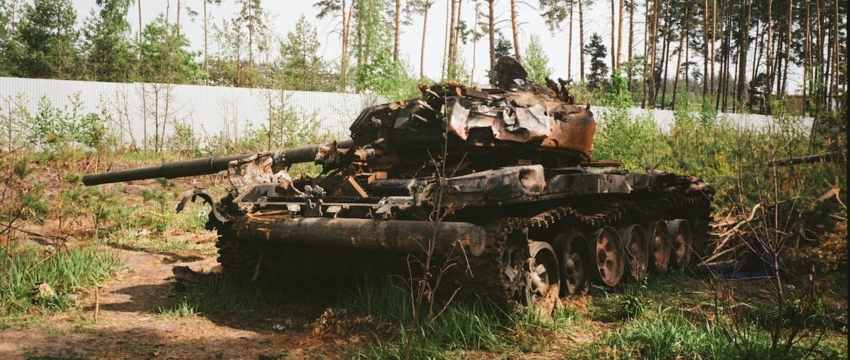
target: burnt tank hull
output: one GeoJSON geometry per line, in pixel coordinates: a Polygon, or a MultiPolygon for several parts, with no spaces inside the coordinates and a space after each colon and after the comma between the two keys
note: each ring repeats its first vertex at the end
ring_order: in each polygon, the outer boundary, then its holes
{"type": "Polygon", "coordinates": [[[657,172],[639,174],[603,169],[570,168],[546,169],[539,165],[525,165],[482,171],[444,179],[440,201],[443,211],[441,219],[427,218],[436,212],[432,204],[424,204],[422,199],[434,199],[432,179],[409,180],[407,186],[399,186],[391,179],[367,181],[375,174],[363,173],[353,177],[366,194],[379,193],[383,196],[326,196],[315,201],[298,197],[264,195],[252,200],[242,198],[232,204],[244,209],[250,204],[252,213],[219,226],[219,260],[230,274],[247,280],[316,277],[358,277],[370,272],[406,274],[411,257],[420,257],[432,246],[435,263],[454,262],[454,268],[445,275],[443,287],[460,290],[460,294],[485,295],[494,299],[523,299],[528,287],[527,261],[531,256],[529,243],[549,244],[556,265],[551,269],[561,296],[585,293],[592,282],[608,287],[640,279],[651,268],[663,273],[669,267],[685,267],[689,261],[676,251],[699,251],[707,235],[711,196],[711,188],[700,179],[657,172]],[[600,230],[631,227],[648,228],[652,232],[658,230],[647,225],[660,223],[667,234],[662,243],[650,244],[651,239],[643,239],[644,260],[628,261],[635,253],[621,236],[618,244],[600,243],[600,230]],[[667,224],[684,221],[689,224],[690,240],[678,242],[671,236],[667,224]],[[658,266],[653,261],[657,256],[649,253],[659,246],[667,246],[665,264],[658,266]],[[397,193],[388,195],[388,187],[397,193]],[[575,284],[565,284],[567,277],[575,284]]]}
{"type": "Polygon", "coordinates": [[[218,231],[219,260],[226,274],[245,280],[317,277],[358,277],[370,272],[420,276],[430,282],[438,274],[443,291],[519,301],[544,308],[560,296],[586,293],[592,284],[614,287],[628,281],[640,281],[650,271],[660,272],[688,266],[702,250],[708,233],[713,188],[699,178],[651,170],[639,174],[617,169],[618,161],[593,161],[590,156],[596,125],[591,109],[574,105],[564,81],[545,88],[513,77],[525,71],[510,58],[502,58],[497,65],[498,89],[480,89],[453,83],[419,86],[421,97],[364,109],[351,126],[351,139],[323,145],[220,159],[206,159],[161,167],[85,176],[86,184],[131,180],[147,176],[183,176],[227,170],[231,185],[228,195],[217,202],[200,189],[189,198],[201,197],[213,206],[207,227],[218,231]],[[287,171],[292,163],[311,161],[322,166],[322,175],[293,177],[287,171]],[[173,175],[168,169],[186,167],[173,175]]]}

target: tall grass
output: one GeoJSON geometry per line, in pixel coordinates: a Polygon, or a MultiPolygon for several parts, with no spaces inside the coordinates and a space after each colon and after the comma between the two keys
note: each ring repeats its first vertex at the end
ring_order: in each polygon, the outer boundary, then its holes
{"type": "Polygon", "coordinates": [[[95,246],[84,246],[58,250],[51,253],[39,248],[19,246],[12,244],[6,247],[0,247],[0,274],[0,316],[7,316],[35,311],[40,312],[65,309],[71,306],[66,296],[101,284],[117,271],[121,264],[116,255],[95,246]],[[33,300],[33,290],[39,282],[47,283],[56,291],[57,296],[50,298],[43,298],[37,302],[33,300]]]}
{"type": "Polygon", "coordinates": [[[827,347],[811,353],[808,342],[802,342],[793,347],[786,353],[781,349],[771,348],[770,333],[754,327],[748,327],[734,336],[727,331],[728,327],[706,321],[702,323],[689,321],[681,314],[671,309],[659,309],[655,315],[640,317],[628,323],[618,330],[607,334],[603,339],[588,344],[580,349],[581,357],[589,359],[607,358],[678,359],[800,359],[812,357],[822,358],[826,353],[828,359],[834,356],[841,357],[839,350],[827,347]]]}
{"type": "Polygon", "coordinates": [[[559,309],[552,319],[542,318],[532,309],[507,310],[481,298],[457,300],[450,303],[440,302],[433,305],[438,309],[442,309],[438,316],[423,321],[411,340],[408,330],[412,320],[411,296],[400,281],[382,280],[370,280],[341,296],[337,306],[359,314],[369,314],[393,325],[395,330],[390,338],[377,336],[370,347],[356,350],[352,356],[366,359],[396,359],[405,357],[404,346],[408,341],[412,341],[410,358],[427,358],[431,359],[452,358],[469,351],[505,352],[538,350],[547,347],[547,339],[559,332],[567,331],[575,314],[565,309],[559,309]]]}

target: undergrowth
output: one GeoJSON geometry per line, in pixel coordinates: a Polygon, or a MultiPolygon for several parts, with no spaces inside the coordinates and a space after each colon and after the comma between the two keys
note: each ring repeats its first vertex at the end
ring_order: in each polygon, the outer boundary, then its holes
{"type": "Polygon", "coordinates": [[[404,357],[406,343],[412,340],[410,358],[453,358],[467,352],[482,351],[500,353],[520,353],[547,350],[552,343],[550,338],[567,333],[578,318],[578,313],[571,308],[558,308],[552,318],[542,318],[535,311],[525,308],[515,310],[479,298],[455,300],[449,303],[437,302],[433,305],[440,309],[437,316],[422,320],[414,339],[408,339],[408,328],[412,320],[410,294],[405,291],[404,285],[392,280],[372,280],[360,285],[352,291],[341,296],[337,307],[360,315],[372,314],[393,327],[388,336],[375,336],[371,345],[365,348],[353,350],[352,357],[368,359],[395,359],[404,357]]]}
{"type": "Polygon", "coordinates": [[[120,268],[121,263],[117,256],[101,247],[92,245],[55,249],[51,251],[41,248],[11,244],[0,248],[0,268],[2,268],[0,279],[0,318],[7,319],[16,315],[37,314],[66,310],[77,305],[70,295],[76,294],[101,284],[120,268]],[[38,283],[45,283],[55,291],[55,296],[36,296],[35,290],[38,283]]]}
{"type": "Polygon", "coordinates": [[[747,327],[740,333],[733,335],[728,332],[726,324],[703,321],[691,321],[683,313],[671,308],[658,308],[654,316],[641,316],[625,324],[618,330],[608,333],[601,339],[580,347],[581,358],[592,359],[606,358],[679,359],[789,359],[822,358],[834,359],[847,358],[847,351],[831,341],[813,348],[811,340],[798,343],[787,352],[782,349],[771,348],[770,333],[756,327],[747,327]]]}

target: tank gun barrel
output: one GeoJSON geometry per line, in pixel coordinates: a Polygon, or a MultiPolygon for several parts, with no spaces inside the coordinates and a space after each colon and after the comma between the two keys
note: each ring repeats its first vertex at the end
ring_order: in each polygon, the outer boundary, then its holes
{"type": "MultiPolygon", "coordinates": [[[[90,174],[83,176],[83,184],[87,186],[155,178],[165,178],[169,179],[214,174],[226,170],[230,162],[248,157],[254,154],[245,154],[226,157],[210,157],[199,159],[167,163],[157,166],[100,173],[96,174],[90,174]]],[[[281,150],[285,164],[305,163],[314,161],[318,152],[323,145],[314,145],[295,148],[281,150]]],[[[350,139],[336,143],[338,147],[346,148],[354,144],[350,139]]]]}

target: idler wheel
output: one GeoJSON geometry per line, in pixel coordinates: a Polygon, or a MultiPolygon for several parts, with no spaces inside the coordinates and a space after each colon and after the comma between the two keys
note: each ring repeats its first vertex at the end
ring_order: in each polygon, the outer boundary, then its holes
{"type": "Polygon", "coordinates": [[[677,269],[685,268],[688,264],[690,260],[692,245],[692,240],[689,222],[683,219],[675,219],[667,222],[667,226],[671,245],[674,252],[671,258],[673,262],[672,266],[677,269]]]}
{"type": "Polygon", "coordinates": [[[646,235],[644,230],[640,225],[632,224],[619,229],[619,233],[622,240],[623,240],[626,258],[626,262],[628,269],[628,273],[632,279],[639,282],[643,280],[647,272],[649,257],[648,245],[646,235]]]}
{"type": "Polygon", "coordinates": [[[554,240],[554,245],[555,253],[560,261],[560,265],[562,284],[562,288],[564,295],[582,295],[588,292],[590,285],[588,266],[590,259],[586,239],[582,234],[577,231],[570,231],[569,233],[556,236],[554,240]]]}
{"type": "Polygon", "coordinates": [[[559,298],[559,283],[560,283],[557,259],[554,250],[551,245],[545,242],[537,241],[529,243],[529,250],[530,256],[525,266],[526,290],[526,303],[534,308],[540,315],[549,316],[554,309],[554,307],[559,298]]]}
{"type": "Polygon", "coordinates": [[[648,223],[644,226],[646,237],[648,240],[650,259],[649,264],[651,268],[660,273],[666,272],[669,264],[671,250],[668,233],[667,224],[662,220],[648,223]]]}
{"type": "Polygon", "coordinates": [[[594,272],[594,276],[598,282],[611,287],[617,286],[621,282],[625,268],[625,254],[620,235],[613,227],[607,226],[596,231],[590,240],[595,240],[596,267],[597,271],[594,272]]]}

